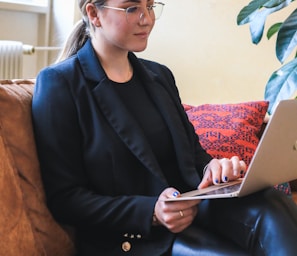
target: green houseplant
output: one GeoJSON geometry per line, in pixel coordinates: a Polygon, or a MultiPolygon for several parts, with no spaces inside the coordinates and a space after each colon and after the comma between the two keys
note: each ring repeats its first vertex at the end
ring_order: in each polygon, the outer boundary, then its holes
{"type": "Polygon", "coordinates": [[[292,60],[289,59],[293,52],[296,51],[297,41],[297,5],[294,8],[295,0],[251,0],[248,5],[242,8],[237,17],[237,24],[240,25],[249,24],[250,31],[252,42],[257,45],[262,39],[267,18],[271,14],[279,11],[284,8],[291,8],[293,11],[288,17],[270,27],[267,32],[267,37],[269,40],[272,36],[276,36],[276,49],[275,53],[277,58],[281,63],[281,67],[277,70],[273,72],[265,87],[265,91],[264,98],[270,102],[268,112],[272,113],[279,100],[290,98],[294,94],[297,89],[297,57],[296,53],[292,60]]]}

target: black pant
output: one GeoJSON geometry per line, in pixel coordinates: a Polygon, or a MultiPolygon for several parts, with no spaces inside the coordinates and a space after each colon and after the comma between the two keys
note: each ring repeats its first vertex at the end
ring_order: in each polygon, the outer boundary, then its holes
{"type": "MultiPolygon", "coordinates": [[[[272,188],[241,198],[208,200],[204,200],[200,203],[196,220],[193,224],[195,231],[190,234],[192,241],[187,244],[188,238],[184,240],[181,232],[179,241],[185,242],[187,254],[181,254],[185,256],[190,255],[197,255],[198,250],[203,255],[207,255],[203,247],[205,246],[203,240],[206,233],[210,233],[210,239],[217,240],[217,249],[216,246],[216,241],[211,241],[211,246],[207,253],[213,255],[217,254],[222,255],[242,255],[257,255],[283,255],[290,256],[297,255],[297,206],[288,196],[281,192],[272,188]],[[224,243],[220,238],[233,244],[235,248],[229,244],[229,248],[226,249],[227,253],[220,253],[220,250],[224,251],[224,243]],[[234,248],[234,253],[231,252],[234,248]],[[209,252],[212,250],[216,252],[209,252]]],[[[173,255],[181,255],[178,253],[173,253],[173,255]]]]}

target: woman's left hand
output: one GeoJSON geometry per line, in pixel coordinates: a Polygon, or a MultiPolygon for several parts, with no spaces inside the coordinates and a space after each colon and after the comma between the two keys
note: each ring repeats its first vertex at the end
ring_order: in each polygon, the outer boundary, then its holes
{"type": "Polygon", "coordinates": [[[164,190],[160,195],[155,205],[155,217],[158,223],[158,225],[162,225],[166,227],[170,231],[173,233],[178,233],[182,231],[188,227],[193,221],[196,215],[198,210],[197,205],[202,201],[198,199],[192,200],[166,202],[166,199],[180,196],[180,193],[174,188],[171,187],[164,190]]]}
{"type": "Polygon", "coordinates": [[[214,184],[216,185],[225,182],[231,181],[243,177],[246,171],[246,165],[244,161],[240,160],[237,156],[233,156],[232,158],[212,159],[207,166],[202,180],[197,189],[201,189],[209,186],[214,184]]]}

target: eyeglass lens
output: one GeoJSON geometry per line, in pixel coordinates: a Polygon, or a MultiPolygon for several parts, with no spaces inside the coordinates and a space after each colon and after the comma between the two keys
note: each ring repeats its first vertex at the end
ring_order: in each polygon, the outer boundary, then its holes
{"type": "Polygon", "coordinates": [[[132,6],[126,9],[126,17],[128,22],[131,23],[138,22],[138,20],[142,18],[145,13],[148,12],[151,18],[156,19],[160,18],[161,15],[163,10],[163,4],[159,3],[154,3],[154,5],[147,7],[146,6],[146,11],[143,7],[139,6],[132,6]]]}

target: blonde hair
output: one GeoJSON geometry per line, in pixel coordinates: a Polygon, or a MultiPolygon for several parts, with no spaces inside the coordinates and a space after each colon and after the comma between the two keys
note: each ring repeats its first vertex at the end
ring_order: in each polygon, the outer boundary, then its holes
{"type": "Polygon", "coordinates": [[[96,2],[99,6],[104,4],[107,0],[78,0],[78,3],[82,17],[82,19],[75,24],[73,29],[67,38],[61,51],[56,61],[57,62],[59,62],[72,56],[77,53],[77,52],[85,43],[91,36],[94,29],[93,25],[91,24],[90,24],[86,10],[86,5],[89,3],[96,2]]]}

